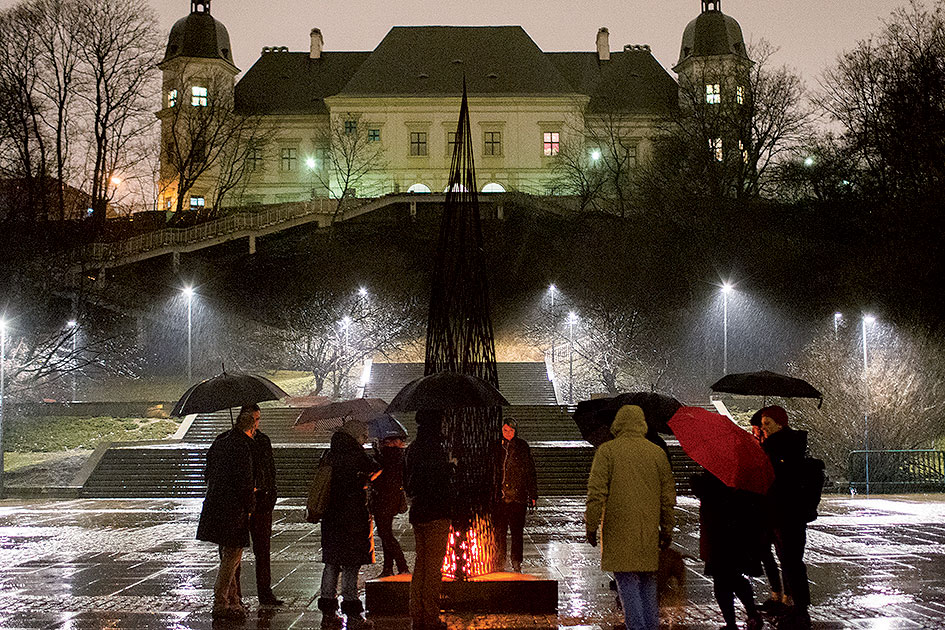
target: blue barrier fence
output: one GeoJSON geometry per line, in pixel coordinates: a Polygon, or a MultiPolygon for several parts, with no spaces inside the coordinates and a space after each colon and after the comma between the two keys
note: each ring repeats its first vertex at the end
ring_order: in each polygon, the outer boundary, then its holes
{"type": "Polygon", "coordinates": [[[848,469],[851,489],[859,493],[893,493],[945,491],[945,451],[912,449],[914,450],[888,450],[852,451],[849,456],[848,469]]]}

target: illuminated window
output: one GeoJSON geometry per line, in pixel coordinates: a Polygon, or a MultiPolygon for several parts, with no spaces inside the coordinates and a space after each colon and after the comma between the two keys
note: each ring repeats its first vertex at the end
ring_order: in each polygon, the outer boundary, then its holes
{"type": "Polygon", "coordinates": [[[501,193],[506,192],[505,188],[501,185],[493,182],[485,185],[482,189],[482,193],[501,193]]]}
{"type": "Polygon", "coordinates": [[[189,203],[191,210],[197,210],[205,206],[205,197],[199,197],[191,196],[189,203]]]}
{"type": "Polygon", "coordinates": [[[502,151],[501,132],[495,131],[484,132],[484,155],[497,156],[502,155],[502,151]]]}
{"type": "Polygon", "coordinates": [[[281,171],[286,172],[293,172],[297,170],[297,148],[281,148],[281,171]]]}
{"type": "Polygon", "coordinates": [[[560,150],[560,145],[559,132],[543,132],[543,155],[549,157],[558,155],[560,150]]]}
{"type": "Polygon", "coordinates": [[[379,142],[381,139],[381,134],[380,129],[376,128],[368,129],[368,142],[379,142]]]}
{"type": "Polygon", "coordinates": [[[739,141],[739,149],[741,153],[744,163],[747,164],[749,159],[748,152],[744,145],[742,141],[739,141]]]}
{"type": "Polygon", "coordinates": [[[357,132],[357,120],[344,120],[344,132],[347,136],[353,134],[357,132]]]}
{"type": "Polygon", "coordinates": [[[168,92],[167,99],[167,107],[172,108],[176,106],[178,98],[178,89],[173,89],[168,92]]]}
{"type": "Polygon", "coordinates": [[[196,86],[192,86],[192,94],[191,105],[197,107],[204,107],[208,106],[208,90],[206,87],[196,86]]]}
{"type": "Polygon", "coordinates": [[[710,149],[712,152],[715,159],[716,160],[721,162],[723,159],[722,138],[715,138],[709,140],[710,149]]]}
{"type": "Polygon", "coordinates": [[[408,188],[407,193],[430,193],[431,189],[427,186],[421,183],[415,183],[408,188]]]}
{"type": "Polygon", "coordinates": [[[744,86],[736,86],[736,100],[737,104],[744,104],[744,86]]]}
{"type": "Polygon", "coordinates": [[[720,84],[706,84],[706,104],[720,104],[720,84]]]}
{"type": "Polygon", "coordinates": [[[427,156],[427,132],[410,132],[410,156],[427,156]]]}

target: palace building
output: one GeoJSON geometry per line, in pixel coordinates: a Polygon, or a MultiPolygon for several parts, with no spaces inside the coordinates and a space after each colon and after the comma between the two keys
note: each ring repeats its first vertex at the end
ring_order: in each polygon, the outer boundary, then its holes
{"type": "Polygon", "coordinates": [[[681,86],[704,83],[708,105],[729,97],[724,91],[744,89],[735,82],[718,79],[711,69],[739,76],[749,63],[739,23],[721,12],[718,0],[702,0],[702,12],[684,29],[676,79],[657,62],[647,45],[628,45],[612,51],[606,27],[588,37],[594,49],[578,52],[544,52],[520,26],[394,26],[373,51],[346,52],[325,50],[322,32],[312,28],[310,50],[296,52],[269,46],[238,81],[227,29],[210,15],[210,0],[192,0],[190,13],[172,27],[162,63],[163,103],[157,114],[162,123],[162,206],[195,209],[210,205],[226,191],[223,205],[233,206],[308,201],[320,197],[376,197],[390,193],[443,192],[447,183],[463,79],[468,89],[478,184],[483,192],[517,191],[534,195],[569,194],[556,186],[555,164],[563,151],[585,152],[593,160],[604,127],[611,136],[618,130],[620,148],[630,166],[647,156],[660,122],[679,108],[681,86]],[[227,117],[253,121],[248,129],[214,128],[209,119],[227,117]],[[220,141],[249,143],[243,149],[217,150],[220,141]],[[211,129],[220,135],[190,141],[211,129]],[[181,122],[195,114],[199,123],[181,122]]]}

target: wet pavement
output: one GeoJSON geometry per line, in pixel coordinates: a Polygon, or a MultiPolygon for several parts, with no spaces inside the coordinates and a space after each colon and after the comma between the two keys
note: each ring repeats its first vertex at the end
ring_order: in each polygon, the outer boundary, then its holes
{"type": "MultiPolygon", "coordinates": [[[[252,612],[244,623],[211,621],[210,608],[217,561],[216,547],[194,540],[200,500],[89,500],[0,501],[0,628],[46,629],[125,628],[145,629],[254,628],[265,629],[318,628],[320,617],[315,605],[321,570],[318,528],[303,522],[301,500],[280,501],[276,508],[273,541],[273,580],[275,593],[287,603],[279,609],[260,609],[256,602],[251,551],[244,556],[243,579],[244,598],[252,612]]],[[[810,527],[807,556],[813,596],[812,614],[814,629],[878,629],[945,628],[945,495],[912,495],[863,498],[827,497],[822,505],[822,516],[810,527]]],[[[605,575],[599,571],[598,552],[583,541],[583,497],[542,499],[538,511],[527,519],[524,571],[559,581],[558,615],[446,614],[450,629],[481,628],[612,630],[622,619],[605,575]]],[[[686,560],[686,592],[661,607],[661,629],[698,630],[718,628],[722,622],[699,561],[686,560]]],[[[686,554],[698,556],[698,507],[692,498],[680,497],[676,542],[686,554]]],[[[407,617],[374,617],[377,629],[410,630],[407,617]]],[[[404,517],[394,522],[410,562],[413,558],[413,540],[404,517]]],[[[756,600],[768,596],[763,578],[754,582],[756,600]]],[[[362,580],[380,572],[376,564],[362,570],[362,580]]]]}

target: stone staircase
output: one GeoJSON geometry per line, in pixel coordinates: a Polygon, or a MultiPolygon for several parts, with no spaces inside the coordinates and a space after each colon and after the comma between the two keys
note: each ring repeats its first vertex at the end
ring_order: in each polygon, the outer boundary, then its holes
{"type": "MultiPolygon", "coordinates": [[[[202,497],[206,489],[203,478],[206,450],[217,435],[230,428],[229,412],[198,415],[180,441],[143,446],[127,445],[113,447],[106,450],[83,486],[81,495],[88,497],[202,497]]],[[[520,436],[531,444],[542,496],[584,495],[594,451],[581,437],[571,417],[572,407],[554,405],[514,405],[504,409],[505,415],[516,419],[520,436]]],[[[292,426],[301,410],[282,407],[263,408],[261,426],[273,443],[280,497],[304,497],[320,454],[327,448],[333,426],[292,426]]],[[[669,440],[670,459],[675,473],[677,492],[684,495],[690,492],[689,477],[700,469],[673,440],[669,440]]],[[[397,414],[411,436],[416,434],[412,414],[397,414]]]]}

